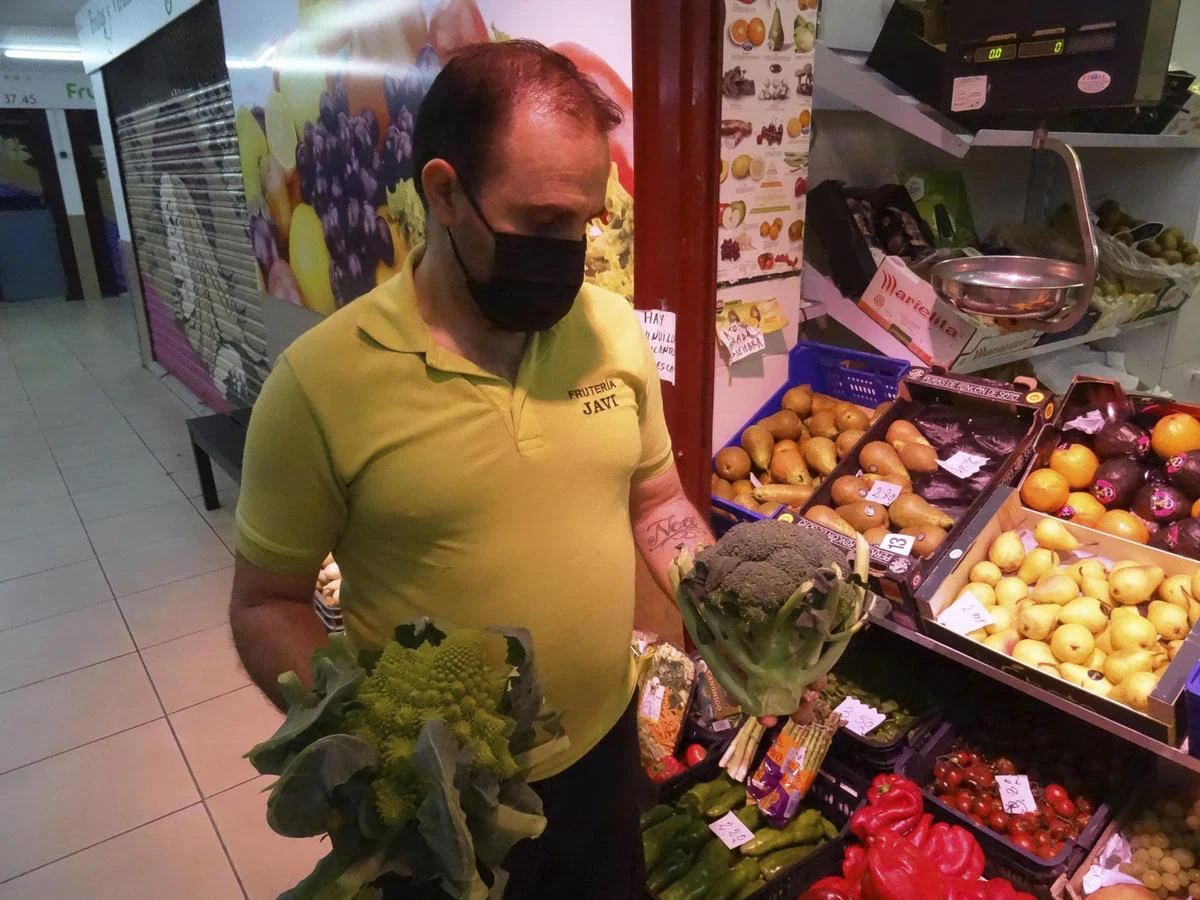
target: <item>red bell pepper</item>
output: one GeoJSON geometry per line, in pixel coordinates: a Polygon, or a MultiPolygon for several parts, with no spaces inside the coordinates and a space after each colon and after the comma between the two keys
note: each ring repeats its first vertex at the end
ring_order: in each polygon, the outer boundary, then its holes
{"type": "Polygon", "coordinates": [[[860,900],[860,891],[858,883],[841,877],[832,876],[821,879],[812,885],[797,900],[860,900]]]}
{"type": "Polygon", "coordinates": [[[866,849],[860,845],[850,845],[845,848],[842,866],[842,875],[848,881],[858,884],[861,880],[866,868],[866,849]]]}
{"type": "Polygon", "coordinates": [[[907,836],[912,843],[919,849],[923,850],[928,841],[933,822],[933,816],[928,813],[924,813],[920,818],[917,824],[914,828],[907,836]]]}
{"type": "Polygon", "coordinates": [[[867,868],[862,880],[862,900],[928,900],[945,896],[945,885],[937,867],[905,838],[892,832],[882,831],[877,834],[867,852],[867,868]]]}
{"type": "Polygon", "coordinates": [[[970,832],[959,826],[937,823],[930,830],[928,836],[921,849],[937,866],[943,875],[960,877],[973,881],[982,876],[984,865],[984,856],[982,850],[970,832]]]}

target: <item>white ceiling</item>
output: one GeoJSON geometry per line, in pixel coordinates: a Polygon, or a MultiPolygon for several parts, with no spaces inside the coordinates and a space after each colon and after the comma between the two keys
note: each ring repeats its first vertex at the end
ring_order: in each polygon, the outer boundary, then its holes
{"type": "Polygon", "coordinates": [[[76,13],[82,4],[82,0],[8,0],[0,4],[0,44],[28,46],[75,46],[77,42],[74,19],[76,13]]]}

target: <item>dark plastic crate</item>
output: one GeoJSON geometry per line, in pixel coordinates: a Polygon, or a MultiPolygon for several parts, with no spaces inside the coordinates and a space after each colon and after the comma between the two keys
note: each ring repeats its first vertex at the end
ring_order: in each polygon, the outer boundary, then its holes
{"type": "MultiPolygon", "coordinates": [[[[847,348],[802,341],[789,351],[788,380],[736,432],[723,447],[740,446],[740,437],[744,428],[779,410],[783,395],[790,389],[802,384],[810,384],[814,391],[871,408],[896,398],[903,375],[911,368],[909,362],[847,348]]],[[[762,514],[747,509],[726,499],[712,496],[713,506],[734,516],[737,521],[752,521],[765,518],[762,514]]],[[[727,528],[730,523],[720,517],[714,517],[714,525],[727,528]]]]}
{"type": "Polygon", "coordinates": [[[932,771],[938,757],[948,751],[957,736],[953,723],[947,722],[934,731],[926,740],[903,756],[894,770],[920,785],[927,809],[933,812],[936,818],[954,822],[970,830],[982,848],[988,863],[987,876],[1007,879],[1019,890],[1028,892],[1043,900],[1050,898],[1052,885],[1062,874],[1074,872],[1113,817],[1119,798],[1110,798],[1113,803],[1098,802],[1091,818],[1078,837],[1066,845],[1059,855],[1050,859],[1043,859],[1022,849],[990,829],[977,825],[968,817],[936,797],[932,789],[932,771]]]}
{"type": "Polygon", "coordinates": [[[314,593],[313,600],[313,607],[316,615],[329,633],[344,631],[343,618],[340,609],[333,609],[326,606],[322,601],[319,593],[314,593]]]}
{"type": "Polygon", "coordinates": [[[876,742],[843,728],[835,735],[830,753],[857,771],[870,775],[893,771],[902,757],[938,724],[940,717],[936,710],[930,710],[917,716],[906,730],[890,742],[876,742]]]}
{"type": "Polygon", "coordinates": [[[1200,757],[1200,663],[1193,670],[1185,685],[1185,710],[1188,739],[1188,752],[1194,757],[1200,757]]]}
{"type": "MultiPolygon", "coordinates": [[[[748,900],[794,900],[809,885],[820,878],[839,871],[849,831],[849,819],[864,801],[869,782],[828,757],[817,775],[804,801],[804,808],[815,807],[839,829],[837,837],[823,844],[810,856],[782,874],[751,896],[748,900]]],[[[647,889],[646,897],[656,900],[657,895],[647,889]]]]}
{"type": "Polygon", "coordinates": [[[734,727],[722,732],[714,732],[696,725],[689,717],[678,747],[682,748],[692,743],[699,743],[707,748],[707,755],[700,763],[689,767],[683,772],[657,786],[656,803],[672,803],[688,789],[694,785],[711,780],[721,773],[719,762],[723,754],[738,732],[738,728],[734,727]]]}

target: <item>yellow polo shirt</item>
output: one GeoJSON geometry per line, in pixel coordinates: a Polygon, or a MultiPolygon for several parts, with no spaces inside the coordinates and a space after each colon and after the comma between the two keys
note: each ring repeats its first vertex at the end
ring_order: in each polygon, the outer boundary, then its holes
{"type": "Polygon", "coordinates": [[[537,666],[550,704],[563,712],[571,749],[531,773],[541,779],[565,769],[597,744],[625,710],[635,685],[630,645],[634,610],[634,550],[628,502],[631,483],[664,473],[673,464],[656,367],[636,315],[622,297],[590,285],[583,287],[570,313],[552,329],[532,335],[514,385],[434,343],[417,309],[412,270],[421,249],[414,249],[401,273],[305,333],[281,355],[254,408],[249,429],[237,515],[239,552],[255,565],[280,574],[308,574],[332,549],[343,575],[341,603],[347,631],[360,647],[378,647],[398,624],[425,615],[462,627],[517,626],[528,628],[535,642],[537,666]]]}

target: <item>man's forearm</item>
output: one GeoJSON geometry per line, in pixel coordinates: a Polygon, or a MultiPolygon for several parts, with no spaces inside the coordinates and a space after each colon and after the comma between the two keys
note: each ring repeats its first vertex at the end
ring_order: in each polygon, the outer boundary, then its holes
{"type": "Polygon", "coordinates": [[[327,632],[309,606],[285,599],[270,599],[250,606],[231,609],[231,624],[235,645],[244,666],[253,681],[277,707],[285,709],[278,683],[279,675],[294,670],[306,685],[311,686],[311,657],[313,650],[328,643],[327,632]]]}
{"type": "Polygon", "coordinates": [[[694,546],[698,543],[711,544],[715,540],[697,509],[681,494],[654,510],[635,525],[635,540],[655,580],[669,596],[673,595],[667,575],[669,567],[673,561],[680,545],[694,546]]]}

